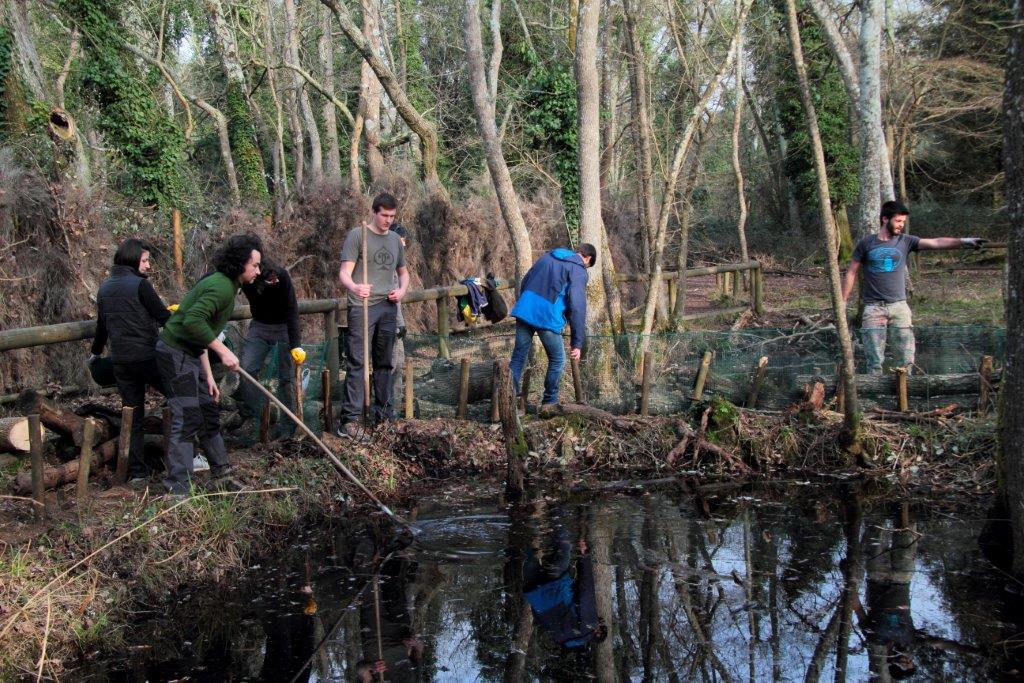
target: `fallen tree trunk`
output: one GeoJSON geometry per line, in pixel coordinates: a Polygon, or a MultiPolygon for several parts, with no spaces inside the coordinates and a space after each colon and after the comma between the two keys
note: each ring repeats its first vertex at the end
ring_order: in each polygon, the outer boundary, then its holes
{"type": "MultiPolygon", "coordinates": [[[[27,390],[19,396],[18,402],[19,410],[24,414],[38,414],[43,425],[56,432],[71,438],[76,446],[81,447],[86,419],[49,401],[33,390],[27,390]]],[[[95,419],[96,425],[92,446],[109,440],[112,436],[109,424],[104,419],[95,419]]]]}
{"type": "MultiPolygon", "coordinates": [[[[978,373],[957,374],[913,375],[908,378],[908,395],[922,397],[942,395],[960,395],[977,393],[981,384],[978,373]]],[[[869,396],[895,396],[897,389],[896,376],[891,374],[877,375],[868,375],[860,374],[855,376],[858,394],[869,396]]],[[[836,381],[835,376],[799,375],[795,377],[794,388],[802,394],[804,386],[820,382],[824,384],[827,396],[835,393],[836,381]]],[[[997,371],[991,378],[994,383],[1000,378],[997,371]]]]}
{"type": "MultiPolygon", "coordinates": [[[[29,452],[29,419],[23,417],[0,418],[0,451],[8,451],[29,452]]],[[[43,438],[43,430],[40,425],[40,442],[43,438]]]]}
{"type": "MultiPolygon", "coordinates": [[[[43,477],[43,484],[45,489],[57,488],[62,485],[75,482],[78,476],[80,459],[76,459],[55,467],[48,466],[44,468],[43,477]]],[[[114,438],[107,441],[93,450],[90,466],[90,471],[95,472],[100,465],[116,457],[118,446],[118,439],[114,438]]],[[[15,484],[15,492],[20,495],[32,493],[32,480],[30,472],[18,474],[15,484]]]]}
{"type": "MultiPolygon", "coordinates": [[[[430,370],[422,379],[417,381],[416,392],[417,398],[434,403],[450,405],[458,405],[460,380],[460,364],[447,359],[437,359],[432,364],[430,370]]],[[[470,363],[468,403],[490,400],[492,393],[494,369],[493,361],[470,363]]]]}
{"type": "Polygon", "coordinates": [[[560,404],[544,404],[538,412],[539,417],[546,419],[562,415],[578,415],[593,420],[601,422],[620,430],[634,430],[637,426],[637,421],[621,417],[595,407],[581,404],[560,404]]]}

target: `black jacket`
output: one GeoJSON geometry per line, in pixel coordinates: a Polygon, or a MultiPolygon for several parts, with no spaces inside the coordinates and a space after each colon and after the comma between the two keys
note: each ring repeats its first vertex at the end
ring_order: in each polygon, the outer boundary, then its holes
{"type": "Polygon", "coordinates": [[[97,328],[92,347],[92,354],[101,354],[109,338],[112,362],[126,364],[154,359],[159,326],[163,325],[171,315],[147,278],[131,267],[118,265],[112,268],[110,275],[100,286],[97,297],[97,328]]]}

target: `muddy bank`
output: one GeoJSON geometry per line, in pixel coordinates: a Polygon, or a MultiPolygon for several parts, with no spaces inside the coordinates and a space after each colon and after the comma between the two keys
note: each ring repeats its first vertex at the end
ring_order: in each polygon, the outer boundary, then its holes
{"type": "MultiPolygon", "coordinates": [[[[99,649],[115,648],[139,609],[160,609],[185,586],[213,584],[279,551],[295,531],[331,518],[372,514],[359,494],[306,442],[284,442],[232,453],[246,490],[239,493],[201,493],[180,502],[125,488],[110,488],[104,474],[93,481],[93,497],[79,507],[68,490],[52,494],[54,516],[46,525],[33,525],[26,500],[0,499],[3,524],[0,591],[0,676],[38,672],[58,678],[67,665],[99,649]]],[[[965,417],[947,417],[914,423],[867,420],[866,469],[849,464],[836,439],[842,418],[826,411],[812,414],[740,411],[724,403],[708,403],[691,415],[669,418],[615,417],[609,420],[570,415],[526,421],[529,478],[563,489],[584,490],[610,486],[608,482],[679,477],[696,487],[725,479],[755,479],[847,471],[853,476],[900,487],[962,493],[990,491],[994,483],[993,422],[965,417]]],[[[327,436],[329,445],[375,494],[400,510],[405,498],[467,475],[503,475],[505,454],[498,426],[456,421],[404,421],[391,431],[380,431],[371,447],[358,447],[327,436]]]]}

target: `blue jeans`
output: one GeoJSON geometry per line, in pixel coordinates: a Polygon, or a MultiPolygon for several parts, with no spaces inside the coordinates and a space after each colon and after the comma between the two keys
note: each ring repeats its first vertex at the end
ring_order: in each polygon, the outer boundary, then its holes
{"type": "Polygon", "coordinates": [[[549,330],[538,328],[523,322],[517,321],[515,345],[510,363],[510,369],[516,391],[520,391],[521,376],[527,362],[534,333],[539,336],[548,358],[548,366],[544,385],[543,404],[552,404],[558,402],[559,386],[565,364],[566,356],[562,337],[560,333],[549,330]]]}

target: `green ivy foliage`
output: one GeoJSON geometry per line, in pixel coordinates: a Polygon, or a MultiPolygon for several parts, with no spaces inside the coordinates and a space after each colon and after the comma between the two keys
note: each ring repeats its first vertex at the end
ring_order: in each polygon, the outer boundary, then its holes
{"type": "Polygon", "coordinates": [[[553,153],[555,174],[560,183],[568,230],[573,244],[578,243],[580,214],[578,165],[577,160],[578,130],[576,82],[570,68],[563,64],[541,65],[537,64],[528,77],[524,91],[524,109],[525,113],[524,130],[526,144],[549,150],[553,153]]]}
{"type": "Polygon", "coordinates": [[[84,65],[82,84],[84,93],[98,108],[97,126],[121,154],[126,164],[128,189],[143,203],[170,206],[180,201],[183,194],[182,166],[185,160],[185,143],[182,133],[160,108],[146,84],[145,75],[138,72],[134,62],[126,57],[120,45],[122,31],[119,10],[121,3],[116,0],[62,0],[61,7],[78,25],[83,33],[84,65]]]}
{"type": "Polygon", "coordinates": [[[0,118],[3,118],[6,111],[7,103],[7,91],[6,84],[13,65],[13,40],[11,32],[6,26],[0,25],[0,118]]]}
{"type": "Polygon", "coordinates": [[[262,157],[255,141],[252,117],[240,85],[236,83],[228,83],[226,87],[226,116],[228,120],[228,131],[237,174],[240,193],[242,197],[262,201],[269,197],[262,157]]]}
{"type": "MultiPolygon", "coordinates": [[[[858,168],[859,154],[853,143],[853,133],[849,114],[851,105],[837,68],[832,59],[820,27],[808,10],[802,7],[799,14],[801,36],[810,85],[819,125],[828,173],[829,188],[834,209],[842,205],[851,205],[856,201],[859,190],[858,168]]],[[[791,56],[787,52],[779,61],[779,85],[777,97],[780,123],[789,144],[785,161],[789,176],[796,180],[796,191],[801,205],[817,207],[816,179],[808,131],[791,56]]],[[[784,18],[780,13],[778,19],[780,27],[784,27],[784,18]]]]}

